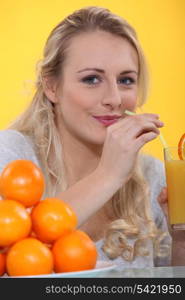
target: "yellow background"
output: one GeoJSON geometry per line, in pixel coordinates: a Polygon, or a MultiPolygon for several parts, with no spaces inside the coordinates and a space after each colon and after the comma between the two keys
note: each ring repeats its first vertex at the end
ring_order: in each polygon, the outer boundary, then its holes
{"type": "MultiPolygon", "coordinates": [[[[162,129],[162,133],[169,145],[176,145],[180,137],[185,131],[185,0],[113,0],[91,1],[35,0],[7,0],[1,1],[0,8],[1,47],[0,64],[1,68],[0,77],[0,129],[4,129],[20,112],[22,112],[30,100],[33,92],[32,83],[35,79],[35,64],[42,56],[42,50],[47,37],[54,26],[58,24],[63,18],[76,9],[90,5],[97,5],[106,7],[127,19],[136,29],[147,58],[149,64],[151,76],[151,88],[148,103],[144,106],[144,111],[158,113],[165,124],[165,128],[162,129]]],[[[162,157],[162,148],[159,138],[144,147],[146,151],[161,159],[162,157]]]]}

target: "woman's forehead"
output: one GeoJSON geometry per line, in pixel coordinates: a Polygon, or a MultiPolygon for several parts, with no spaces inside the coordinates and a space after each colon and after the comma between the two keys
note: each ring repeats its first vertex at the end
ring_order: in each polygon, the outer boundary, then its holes
{"type": "Polygon", "coordinates": [[[80,34],[72,38],[67,50],[66,61],[67,65],[71,64],[77,67],[86,68],[90,64],[95,66],[93,67],[100,67],[105,64],[109,64],[113,63],[114,65],[122,63],[127,63],[128,66],[136,67],[138,63],[137,53],[135,49],[128,40],[119,36],[112,34],[108,32],[100,31],[93,32],[88,32],[80,34]]]}

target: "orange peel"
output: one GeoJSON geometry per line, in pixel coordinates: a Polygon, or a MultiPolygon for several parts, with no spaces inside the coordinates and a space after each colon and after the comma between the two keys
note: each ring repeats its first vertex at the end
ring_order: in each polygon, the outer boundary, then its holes
{"type": "Polygon", "coordinates": [[[178,153],[179,157],[181,160],[185,160],[185,132],[181,137],[178,144],[178,153]]]}

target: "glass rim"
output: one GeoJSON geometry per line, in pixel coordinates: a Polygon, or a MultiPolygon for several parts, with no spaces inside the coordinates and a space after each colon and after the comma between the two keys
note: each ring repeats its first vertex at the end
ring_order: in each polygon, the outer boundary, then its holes
{"type": "Polygon", "coordinates": [[[170,149],[177,149],[184,148],[184,145],[183,147],[177,146],[169,146],[171,147],[167,147],[163,148],[164,151],[170,149]]]}

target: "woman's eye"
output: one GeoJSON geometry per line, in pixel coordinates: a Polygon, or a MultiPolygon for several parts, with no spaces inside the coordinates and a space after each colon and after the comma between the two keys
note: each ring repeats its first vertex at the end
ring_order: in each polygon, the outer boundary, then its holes
{"type": "Polygon", "coordinates": [[[100,82],[100,78],[98,76],[92,75],[90,76],[88,76],[82,79],[82,82],[89,84],[93,84],[91,85],[96,84],[100,82]]]}
{"type": "Polygon", "coordinates": [[[130,77],[125,77],[120,79],[119,78],[118,82],[125,85],[130,85],[135,83],[135,79],[134,79],[130,77]]]}

